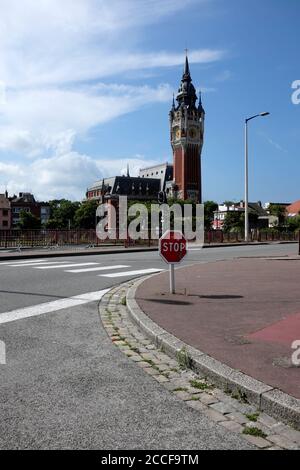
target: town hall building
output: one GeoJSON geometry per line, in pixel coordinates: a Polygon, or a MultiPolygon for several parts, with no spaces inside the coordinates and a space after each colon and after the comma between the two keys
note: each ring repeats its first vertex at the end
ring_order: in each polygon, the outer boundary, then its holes
{"type": "Polygon", "coordinates": [[[107,178],[97,181],[87,190],[86,195],[87,199],[94,199],[102,203],[108,202],[117,206],[119,196],[127,196],[129,200],[145,201],[150,200],[158,200],[163,201],[169,198],[185,200],[192,200],[202,204],[202,189],[201,156],[204,137],[204,130],[205,112],[202,105],[201,93],[198,98],[191,77],[188,57],[186,57],[184,70],[175,103],[175,97],[169,114],[170,126],[170,140],[173,153],[173,164],[165,163],[152,167],[140,169],[138,176],[134,177],[130,176],[129,167],[126,175],[107,178]]]}

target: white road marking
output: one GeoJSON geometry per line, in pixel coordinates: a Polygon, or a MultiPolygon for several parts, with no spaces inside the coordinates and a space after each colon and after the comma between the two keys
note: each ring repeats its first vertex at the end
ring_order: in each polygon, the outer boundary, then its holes
{"type": "Polygon", "coordinates": [[[64,272],[75,273],[80,273],[91,272],[109,270],[127,268],[131,266],[126,265],[114,265],[116,266],[111,266],[99,267],[83,269],[67,270],[64,272]]]}
{"type": "Polygon", "coordinates": [[[37,266],[44,265],[56,265],[59,263],[60,267],[61,265],[62,264],[67,262],[65,261],[44,261],[46,262],[30,263],[10,264],[9,267],[31,267],[36,268],[37,266]]]}
{"type": "Polygon", "coordinates": [[[121,277],[137,275],[148,274],[164,271],[164,269],[157,269],[151,268],[153,269],[135,270],[131,271],[114,273],[102,275],[100,275],[98,276],[112,278],[118,277],[121,277]]]}
{"type": "Polygon", "coordinates": [[[63,309],[85,304],[95,301],[98,301],[110,290],[108,289],[98,291],[85,293],[80,295],[40,304],[11,311],[2,313],[0,313],[0,324],[7,323],[31,317],[39,316],[48,313],[58,311],[63,309]]]}
{"type": "Polygon", "coordinates": [[[89,262],[87,263],[67,264],[56,265],[52,266],[38,266],[34,268],[37,269],[48,269],[65,268],[69,268],[79,266],[85,266],[96,265],[100,263],[93,262],[89,262]]]}
{"type": "Polygon", "coordinates": [[[23,264],[28,263],[32,264],[37,263],[44,262],[47,260],[43,259],[29,260],[24,259],[20,261],[15,260],[17,261],[12,260],[8,262],[1,262],[0,265],[4,265],[19,264],[23,264]]]}

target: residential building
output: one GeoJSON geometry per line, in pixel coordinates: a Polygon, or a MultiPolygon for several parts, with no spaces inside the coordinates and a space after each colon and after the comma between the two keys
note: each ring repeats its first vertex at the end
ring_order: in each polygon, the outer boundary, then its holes
{"type": "Polygon", "coordinates": [[[299,215],[300,215],[300,200],[299,200],[287,206],[286,211],[288,217],[295,217],[299,215]]]}
{"type": "Polygon", "coordinates": [[[8,198],[8,196],[7,192],[4,194],[0,194],[0,230],[6,230],[11,228],[11,204],[8,198]]]}
{"type": "Polygon", "coordinates": [[[17,227],[20,219],[20,214],[22,211],[29,212],[41,220],[42,225],[46,224],[50,217],[50,207],[49,203],[41,202],[36,201],[34,195],[30,193],[26,192],[20,192],[18,196],[14,195],[15,196],[9,198],[11,204],[12,220],[12,227],[15,228],[17,227]]]}
{"type": "MultiPolygon", "coordinates": [[[[223,230],[224,223],[226,218],[226,215],[231,212],[238,212],[242,214],[245,213],[244,202],[242,201],[238,203],[222,204],[218,206],[218,210],[214,211],[214,218],[212,226],[213,230],[223,230]]],[[[269,220],[270,216],[267,212],[262,206],[262,204],[260,201],[256,203],[252,202],[248,203],[249,211],[249,215],[253,214],[257,216],[257,220],[255,223],[251,221],[251,216],[249,221],[250,225],[250,229],[265,228],[269,227],[269,220]]]]}

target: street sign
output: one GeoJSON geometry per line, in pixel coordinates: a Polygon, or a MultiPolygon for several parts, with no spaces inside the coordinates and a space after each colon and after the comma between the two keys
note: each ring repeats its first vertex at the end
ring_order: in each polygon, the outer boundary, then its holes
{"type": "Polygon", "coordinates": [[[181,231],[173,231],[169,230],[160,238],[159,247],[160,254],[164,261],[168,263],[176,264],[181,262],[187,253],[187,243],[185,238],[181,231]]]}
{"type": "Polygon", "coordinates": [[[169,264],[170,282],[170,293],[173,294],[175,293],[175,274],[174,265],[180,263],[187,254],[187,241],[182,232],[169,230],[160,238],[159,243],[159,252],[164,261],[169,264]]]}

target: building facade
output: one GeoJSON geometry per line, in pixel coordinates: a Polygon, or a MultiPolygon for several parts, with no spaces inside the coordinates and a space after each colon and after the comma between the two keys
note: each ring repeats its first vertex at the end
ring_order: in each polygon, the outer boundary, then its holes
{"type": "Polygon", "coordinates": [[[47,223],[50,217],[50,207],[49,203],[43,202],[37,202],[33,194],[29,193],[22,192],[17,195],[19,196],[15,195],[9,198],[10,203],[11,207],[11,222],[12,228],[18,227],[21,212],[26,212],[30,213],[41,220],[41,224],[44,225],[47,223]]]}
{"type": "Polygon", "coordinates": [[[7,230],[11,228],[11,204],[8,198],[8,196],[7,192],[4,194],[0,194],[0,230],[7,230]]]}

